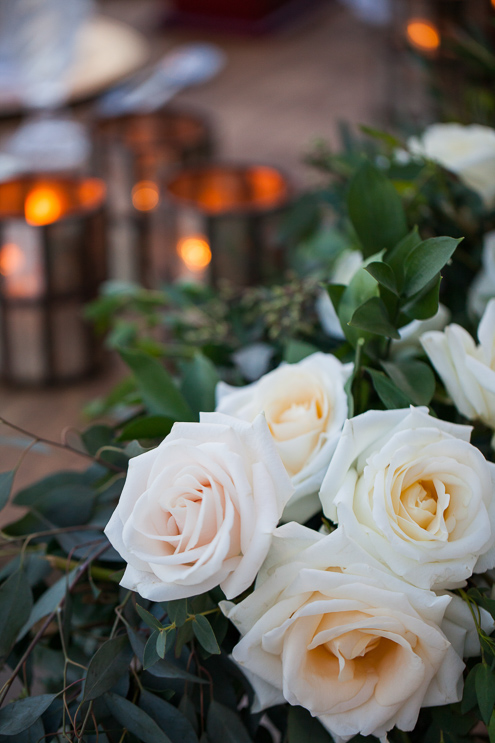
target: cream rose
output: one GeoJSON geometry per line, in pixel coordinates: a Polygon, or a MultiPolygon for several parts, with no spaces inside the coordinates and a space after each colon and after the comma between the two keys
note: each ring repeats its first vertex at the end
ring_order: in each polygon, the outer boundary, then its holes
{"type": "Polygon", "coordinates": [[[490,299],[495,298],[495,231],[490,231],[484,238],[482,256],[482,268],[473,281],[468,292],[468,307],[471,314],[478,318],[482,316],[490,299]]]}
{"type": "Polygon", "coordinates": [[[201,414],[201,423],[176,423],[169,435],[156,449],[131,459],[127,479],[118,505],[105,530],[110,541],[128,564],[121,585],[153,601],[173,600],[202,593],[220,584],[227,597],[235,597],[251,585],[269,549],[273,531],[293,490],[289,479],[277,453],[263,415],[250,423],[213,413],[201,414]]]}
{"type": "Polygon", "coordinates": [[[284,364],[263,376],[259,381],[238,389],[219,382],[217,388],[217,411],[248,421],[253,420],[260,412],[264,413],[277,450],[290,477],[295,491],[284,514],[284,520],[305,521],[321,509],[318,492],[347,415],[348,405],[344,385],[352,370],[352,364],[344,365],[330,354],[315,353],[296,364],[284,364]]]}
{"type": "Polygon", "coordinates": [[[421,340],[424,349],[443,382],[456,407],[468,419],[479,419],[491,428],[495,430],[495,299],[491,299],[487,306],[478,328],[479,345],[476,345],[470,334],[457,324],[448,325],[444,332],[429,332],[422,335],[421,340]]]}
{"type": "Polygon", "coordinates": [[[433,160],[452,172],[458,175],[467,186],[479,194],[484,203],[489,209],[495,205],[495,130],[488,127],[475,124],[466,126],[454,123],[433,124],[425,130],[420,138],[416,137],[410,138],[407,143],[409,151],[413,154],[433,160]]]}
{"type": "Polygon", "coordinates": [[[469,443],[471,427],[451,424],[429,416],[426,408],[412,408],[408,410],[369,411],[347,422],[320,491],[320,495],[325,515],[343,525],[347,535],[396,574],[421,588],[451,588],[460,586],[473,572],[483,572],[495,565],[495,465],[487,462],[479,450],[469,443]]]}
{"type": "Polygon", "coordinates": [[[341,529],[325,537],[297,524],[291,523],[279,528],[274,535],[273,546],[253,593],[237,605],[225,601],[221,608],[241,632],[241,640],[233,651],[233,658],[245,671],[256,692],[255,711],[284,702],[305,707],[334,735],[346,740],[359,733],[383,738],[394,725],[406,731],[414,728],[421,707],[457,702],[461,698],[463,662],[440,628],[450,599],[413,586],[370,564],[368,556],[356,545],[346,539],[341,529]]]}

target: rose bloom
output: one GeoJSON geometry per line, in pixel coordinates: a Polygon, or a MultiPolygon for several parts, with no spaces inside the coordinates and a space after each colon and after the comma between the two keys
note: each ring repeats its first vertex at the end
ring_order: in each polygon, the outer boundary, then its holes
{"type": "Polygon", "coordinates": [[[478,318],[482,316],[490,299],[495,298],[495,231],[491,231],[484,236],[482,256],[482,267],[469,288],[468,293],[468,307],[471,314],[478,318]]]}
{"type": "Polygon", "coordinates": [[[303,706],[325,726],[334,737],[346,740],[359,733],[383,738],[395,724],[402,730],[413,730],[421,707],[458,702],[462,695],[462,673],[464,665],[460,656],[473,623],[461,612],[453,612],[448,625],[457,647],[452,645],[440,626],[451,598],[417,588],[382,570],[355,544],[347,540],[341,528],[326,537],[299,524],[289,523],[275,532],[272,548],[252,594],[238,604],[222,601],[221,608],[242,634],[232,656],[246,674],[256,693],[254,711],[285,702],[303,706]]]}
{"type": "Polygon", "coordinates": [[[265,419],[260,415],[251,423],[213,413],[201,415],[201,423],[176,423],[168,437],[155,449],[130,460],[128,476],[117,507],[105,530],[111,543],[128,564],[121,585],[152,601],[166,601],[200,594],[220,584],[228,599],[237,596],[251,585],[269,549],[273,532],[293,491],[290,481],[277,453],[265,419]]]}
{"type": "Polygon", "coordinates": [[[420,338],[424,349],[442,380],[457,409],[468,419],[479,419],[491,428],[495,430],[495,299],[491,299],[487,306],[478,328],[479,345],[476,345],[470,334],[461,326],[454,324],[448,325],[444,332],[427,332],[420,338]]]}
{"type": "Polygon", "coordinates": [[[284,514],[284,520],[305,521],[321,509],[318,492],[348,412],[348,405],[344,385],[352,370],[352,364],[344,365],[331,354],[315,353],[295,364],[283,364],[254,383],[241,388],[232,387],[220,382],[217,387],[217,411],[248,421],[253,420],[260,412],[264,413],[278,452],[295,488],[295,492],[284,514]]]}
{"type": "Polygon", "coordinates": [[[483,572],[495,565],[495,465],[487,462],[479,450],[469,443],[471,428],[445,422],[429,416],[426,408],[379,411],[372,410],[347,421],[320,492],[325,515],[343,525],[348,536],[397,575],[422,588],[458,588],[473,572],[483,572]]]}
{"type": "Polygon", "coordinates": [[[486,207],[491,208],[495,202],[495,130],[488,127],[475,124],[466,126],[454,123],[433,124],[426,128],[421,137],[413,137],[408,140],[407,144],[409,151],[413,154],[433,160],[445,168],[458,175],[463,182],[480,196],[486,207]]]}

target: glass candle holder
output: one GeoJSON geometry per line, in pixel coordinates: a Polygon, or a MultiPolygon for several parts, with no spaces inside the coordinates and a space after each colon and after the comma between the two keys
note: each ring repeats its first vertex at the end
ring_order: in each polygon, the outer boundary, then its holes
{"type": "Polygon", "coordinates": [[[204,119],[193,113],[167,107],[154,112],[119,116],[100,120],[97,125],[96,142],[97,161],[102,169],[101,173],[108,185],[108,205],[110,221],[110,248],[109,252],[110,276],[121,280],[136,281],[145,285],[154,285],[154,257],[161,246],[160,236],[168,217],[161,197],[160,184],[176,166],[198,163],[208,159],[214,149],[210,127],[204,119]]]}
{"type": "Polygon", "coordinates": [[[100,179],[45,176],[26,176],[0,184],[0,377],[9,383],[41,385],[76,380],[95,371],[100,360],[99,345],[90,326],[83,319],[83,306],[96,297],[99,284],[106,279],[105,225],[104,220],[105,184],[100,179]]]}
{"type": "Polygon", "coordinates": [[[292,188],[286,176],[276,168],[260,165],[211,164],[184,169],[176,174],[166,185],[166,194],[176,210],[170,247],[165,257],[169,261],[161,272],[169,279],[178,279],[215,284],[225,278],[239,285],[252,285],[274,278],[283,271],[285,263],[283,249],[277,239],[278,226],[281,213],[291,200],[292,188]]]}

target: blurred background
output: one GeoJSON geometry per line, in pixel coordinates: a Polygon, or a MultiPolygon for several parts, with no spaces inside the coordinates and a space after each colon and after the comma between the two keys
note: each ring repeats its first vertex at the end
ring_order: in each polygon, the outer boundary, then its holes
{"type": "MultiPolygon", "coordinates": [[[[153,304],[153,291],[184,284],[216,291],[227,282],[243,286],[282,280],[287,269],[297,273],[302,262],[287,263],[287,250],[303,238],[315,205],[307,198],[333,170],[344,172],[350,161],[328,153],[350,153],[361,125],[395,134],[394,148],[429,122],[454,120],[493,126],[495,107],[493,95],[495,8],[490,0],[236,0],[2,0],[0,7],[0,375],[0,416],[19,428],[0,427],[1,471],[16,465],[26,429],[42,438],[71,441],[71,430],[86,424],[85,405],[115,388],[126,372],[117,354],[104,349],[93,327],[126,291],[138,302],[153,304]],[[97,312],[84,309],[103,291],[97,312]]],[[[56,462],[39,443],[15,483],[19,487],[57,468],[81,466],[80,460],[62,449],[56,462]]],[[[114,347],[126,341],[129,323],[114,329],[114,347]]]]}

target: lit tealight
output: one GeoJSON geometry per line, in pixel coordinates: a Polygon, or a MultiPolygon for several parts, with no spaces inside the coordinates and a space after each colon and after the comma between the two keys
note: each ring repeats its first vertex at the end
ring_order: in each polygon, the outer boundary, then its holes
{"type": "Polygon", "coordinates": [[[132,190],[132,203],[135,208],[140,211],[151,211],[158,205],[160,196],[157,184],[151,181],[140,181],[135,184],[132,190]]]}
{"type": "Polygon", "coordinates": [[[29,224],[36,225],[45,225],[56,221],[62,215],[63,211],[61,199],[58,193],[51,186],[40,186],[32,189],[26,198],[24,207],[26,220],[29,224]]]}
{"type": "Polygon", "coordinates": [[[191,236],[180,240],[177,246],[177,251],[187,268],[192,271],[200,271],[208,266],[211,261],[212,256],[210,247],[206,239],[201,236],[191,236]]]}
{"type": "Polygon", "coordinates": [[[440,35],[435,25],[427,20],[419,19],[408,21],[407,28],[407,36],[411,45],[423,51],[430,52],[434,51],[440,47],[440,35]]]}
{"type": "Polygon", "coordinates": [[[25,255],[19,246],[14,243],[5,243],[0,250],[0,273],[5,276],[10,276],[19,273],[25,264],[25,255]]]}

